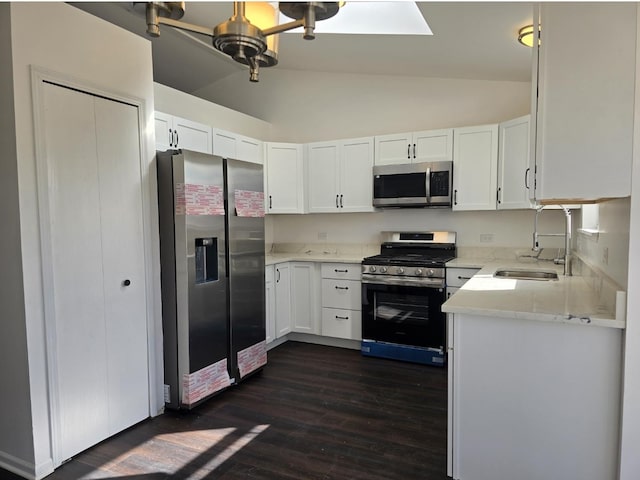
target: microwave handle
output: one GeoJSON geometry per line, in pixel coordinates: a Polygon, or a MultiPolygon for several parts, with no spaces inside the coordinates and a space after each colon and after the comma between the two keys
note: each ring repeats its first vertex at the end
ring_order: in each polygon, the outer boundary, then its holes
{"type": "Polygon", "coordinates": [[[426,173],[426,182],[425,189],[427,201],[430,203],[430,198],[431,196],[430,192],[431,172],[431,168],[427,166],[426,173]]]}

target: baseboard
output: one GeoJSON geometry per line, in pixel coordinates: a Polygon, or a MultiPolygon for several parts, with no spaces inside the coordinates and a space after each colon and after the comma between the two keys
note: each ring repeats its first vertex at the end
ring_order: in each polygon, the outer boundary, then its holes
{"type": "Polygon", "coordinates": [[[48,459],[36,467],[35,464],[23,460],[0,450],[0,467],[26,479],[33,480],[41,479],[50,474],[54,471],[52,459],[48,459]]]}
{"type": "Polygon", "coordinates": [[[361,349],[361,340],[355,340],[345,339],[330,337],[301,333],[293,332],[287,335],[289,340],[322,345],[327,346],[359,350],[361,349]]]}

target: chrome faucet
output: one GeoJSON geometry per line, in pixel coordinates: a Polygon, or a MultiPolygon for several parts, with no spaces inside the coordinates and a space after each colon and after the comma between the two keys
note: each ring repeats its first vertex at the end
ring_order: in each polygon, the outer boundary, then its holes
{"type": "Polygon", "coordinates": [[[537,258],[542,250],[539,245],[539,237],[555,237],[560,236],[564,237],[564,255],[561,259],[559,255],[553,260],[557,264],[564,264],[563,272],[565,276],[572,276],[572,259],[571,252],[572,230],[572,223],[571,210],[564,206],[562,206],[565,216],[565,233],[538,233],[538,216],[546,206],[542,205],[536,207],[534,222],[533,243],[532,250],[537,253],[536,258],[537,258]]]}

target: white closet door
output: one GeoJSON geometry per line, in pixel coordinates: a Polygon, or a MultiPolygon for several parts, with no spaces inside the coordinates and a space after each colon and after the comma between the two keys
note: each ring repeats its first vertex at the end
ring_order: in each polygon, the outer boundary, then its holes
{"type": "Polygon", "coordinates": [[[46,152],[47,190],[43,193],[48,199],[48,236],[51,264],[43,266],[50,274],[45,295],[50,296],[53,308],[46,320],[53,333],[53,383],[56,463],[61,462],[116,432],[148,416],[148,380],[146,326],[146,305],[142,248],[140,171],[137,108],[54,85],[45,82],[42,86],[43,116],[42,121],[46,152]],[[122,282],[128,278],[132,284],[126,288],[122,282]]]}
{"type": "Polygon", "coordinates": [[[107,352],[109,415],[109,434],[116,433],[147,417],[149,401],[146,314],[146,295],[143,242],[143,231],[140,160],[140,144],[137,107],[95,97],[95,110],[101,203],[100,213],[102,232],[102,244],[107,352]]]}

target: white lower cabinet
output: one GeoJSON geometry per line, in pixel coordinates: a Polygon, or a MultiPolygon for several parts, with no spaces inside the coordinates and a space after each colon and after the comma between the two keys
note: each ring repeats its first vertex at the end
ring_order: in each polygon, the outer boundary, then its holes
{"type": "Polygon", "coordinates": [[[274,273],[275,268],[272,264],[265,267],[265,316],[266,342],[267,344],[276,339],[276,329],[275,322],[276,316],[275,305],[275,288],[274,284],[275,272],[274,273]]]}
{"type": "Polygon", "coordinates": [[[550,479],[613,480],[617,478],[618,446],[620,431],[620,387],[622,340],[623,330],[613,328],[465,314],[449,314],[448,327],[449,373],[448,432],[448,475],[459,480],[498,479],[550,479]]]}
{"type": "Polygon", "coordinates": [[[447,267],[446,272],[446,282],[447,290],[446,288],[447,298],[449,298],[481,269],[477,268],[469,268],[447,267]]]}
{"type": "Polygon", "coordinates": [[[291,327],[292,331],[301,333],[316,334],[320,333],[318,288],[317,283],[319,267],[315,262],[290,262],[291,278],[291,313],[292,323],[291,327]]]}
{"type": "Polygon", "coordinates": [[[322,287],[322,335],[333,337],[357,340],[361,340],[361,266],[357,264],[326,263],[321,265],[322,287]]]}
{"type": "Polygon", "coordinates": [[[291,299],[291,289],[290,266],[287,262],[274,265],[275,315],[275,337],[278,338],[291,332],[292,324],[291,299]]]}

